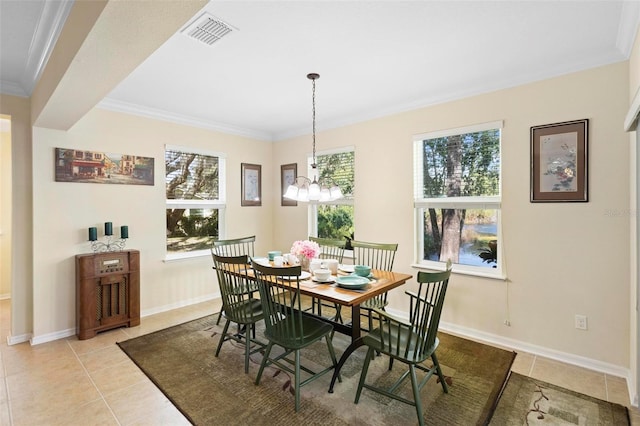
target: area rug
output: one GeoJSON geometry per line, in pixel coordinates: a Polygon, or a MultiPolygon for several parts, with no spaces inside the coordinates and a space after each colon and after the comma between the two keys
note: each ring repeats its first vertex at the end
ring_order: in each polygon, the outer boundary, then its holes
{"type": "MultiPolygon", "coordinates": [[[[265,370],[260,385],[256,386],[254,382],[261,358],[260,353],[252,356],[249,373],[244,374],[243,347],[235,342],[225,342],[218,359],[214,355],[224,321],[216,327],[217,314],[119,343],[121,348],[194,425],[226,424],[279,425],[407,425],[418,424],[415,408],[365,389],[358,404],[353,403],[366,348],[361,347],[352,354],[341,371],[342,382],[337,382],[333,394],[327,393],[331,376],[327,375],[301,388],[301,410],[295,413],[289,373],[272,368],[265,370]]],[[[440,346],[437,353],[449,386],[449,393],[445,394],[434,376],[421,391],[425,422],[430,425],[464,425],[487,424],[494,410],[500,393],[506,381],[515,353],[474,342],[440,332],[440,346]]],[[[387,382],[400,375],[404,369],[396,362],[392,371],[388,372],[388,357],[379,356],[371,363],[367,381],[387,382]]],[[[326,365],[329,361],[325,342],[321,341],[303,351],[303,365],[326,365]]],[[[333,340],[339,357],[350,342],[349,337],[336,333],[333,340]]],[[[402,391],[410,396],[410,383],[402,391]]],[[[256,335],[260,340],[261,332],[259,328],[256,335]]]]}
{"type": "Polygon", "coordinates": [[[630,425],[627,407],[598,399],[515,373],[511,373],[490,424],[498,426],[505,425],[611,425],[617,426],[630,425]]]}

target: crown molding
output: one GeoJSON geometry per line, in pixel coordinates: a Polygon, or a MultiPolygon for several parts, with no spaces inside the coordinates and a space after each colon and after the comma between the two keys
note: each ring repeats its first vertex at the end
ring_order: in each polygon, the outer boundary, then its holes
{"type": "Polygon", "coordinates": [[[107,98],[106,98],[96,106],[102,109],[145,117],[163,121],[186,125],[194,127],[207,129],[238,136],[251,138],[269,142],[273,142],[273,136],[269,133],[261,132],[249,129],[241,128],[190,117],[161,110],[107,98]]]}
{"type": "Polygon", "coordinates": [[[22,85],[28,96],[30,96],[46,65],[73,5],[74,1],[69,0],[63,1],[51,1],[43,2],[43,8],[32,39],[29,49],[29,53],[24,75],[22,79],[22,85]]]}

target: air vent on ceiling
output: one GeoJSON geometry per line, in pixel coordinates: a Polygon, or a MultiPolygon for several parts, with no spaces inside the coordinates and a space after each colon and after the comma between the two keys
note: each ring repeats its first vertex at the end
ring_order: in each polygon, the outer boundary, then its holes
{"type": "Polygon", "coordinates": [[[229,33],[234,30],[234,28],[214,16],[204,12],[182,31],[182,32],[195,39],[208,45],[211,45],[216,42],[229,33]]]}

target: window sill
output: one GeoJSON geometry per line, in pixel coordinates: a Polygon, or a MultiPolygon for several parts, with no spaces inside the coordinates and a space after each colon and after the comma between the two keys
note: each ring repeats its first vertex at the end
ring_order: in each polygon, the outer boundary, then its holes
{"type": "MultiPolygon", "coordinates": [[[[457,265],[453,265],[452,269],[452,273],[463,275],[467,275],[484,278],[494,279],[503,281],[507,281],[507,276],[502,272],[497,271],[492,273],[488,271],[486,272],[465,269],[461,268],[457,265]]],[[[417,264],[415,263],[410,265],[412,268],[426,271],[445,271],[445,266],[443,263],[441,267],[432,267],[429,265],[421,264],[417,264]]]]}
{"type": "Polygon", "coordinates": [[[188,252],[167,254],[165,258],[164,262],[167,263],[178,261],[195,259],[196,258],[200,258],[211,255],[211,252],[208,250],[200,250],[198,251],[188,252]]]}

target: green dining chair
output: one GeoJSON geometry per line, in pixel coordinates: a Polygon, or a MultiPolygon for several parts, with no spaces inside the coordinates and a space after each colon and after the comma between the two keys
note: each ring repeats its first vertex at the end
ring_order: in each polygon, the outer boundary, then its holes
{"type": "Polygon", "coordinates": [[[397,318],[378,308],[374,308],[378,318],[378,327],[363,337],[363,344],[369,348],[364,360],[354,403],[358,404],[363,388],[365,388],[415,407],[420,426],[425,425],[420,396],[420,391],[434,374],[438,376],[444,392],[448,394],[448,388],[441,368],[435,353],[439,343],[437,335],[441,313],[451,271],[449,266],[446,271],[434,273],[419,272],[417,279],[419,286],[418,292],[404,292],[410,297],[410,311],[408,320],[397,318]],[[392,361],[397,360],[409,367],[390,387],[379,387],[372,384],[365,383],[370,362],[374,356],[374,351],[390,356],[389,370],[393,365],[392,361]],[[410,376],[413,400],[404,397],[399,393],[400,385],[410,376]],[[426,373],[422,380],[417,381],[416,368],[426,373]],[[423,363],[430,357],[433,365],[430,369],[423,363]]]}
{"type": "Polygon", "coordinates": [[[255,383],[259,385],[265,367],[269,365],[276,365],[281,369],[288,372],[294,376],[295,406],[295,412],[299,411],[300,403],[300,388],[334,369],[338,363],[330,336],[333,330],[332,325],[322,320],[310,316],[302,311],[300,291],[301,266],[285,267],[276,267],[264,266],[252,261],[252,266],[257,277],[265,324],[265,336],[268,342],[255,383]],[[318,366],[315,371],[301,364],[301,350],[324,338],[326,341],[331,365],[321,370],[318,366]],[[273,357],[271,353],[274,345],[282,348],[283,352],[273,357]],[[302,370],[309,375],[302,381],[301,374],[302,370]],[[283,292],[283,286],[288,290],[283,292]],[[289,356],[293,354],[294,360],[289,356]]]}
{"type": "MultiPolygon", "coordinates": [[[[354,253],[354,264],[368,265],[373,269],[388,271],[392,271],[398,244],[392,243],[380,243],[357,241],[352,241],[352,245],[354,253]]],[[[373,313],[375,309],[379,309],[384,310],[388,303],[387,300],[388,294],[386,292],[365,301],[361,306],[361,315],[366,316],[368,320],[368,330],[371,330],[373,321],[373,313]]]]}
{"type": "MultiPolygon", "coordinates": [[[[212,256],[215,254],[221,256],[229,257],[245,255],[250,258],[254,257],[255,245],[255,236],[244,237],[231,239],[214,239],[211,249],[212,256]]],[[[221,312],[215,324],[219,325],[223,313],[221,312]]],[[[224,300],[222,309],[224,310],[224,300]]]]}
{"type": "Polygon", "coordinates": [[[226,239],[222,240],[216,239],[213,241],[213,245],[211,249],[212,253],[222,256],[237,256],[246,255],[250,258],[254,258],[255,244],[256,236],[247,236],[249,237],[244,237],[232,239],[226,239]]]}
{"type": "MultiPolygon", "coordinates": [[[[309,235],[308,240],[315,242],[320,246],[321,252],[319,256],[320,259],[336,259],[341,265],[343,262],[344,253],[346,242],[346,240],[314,237],[310,236],[309,235]]],[[[316,313],[318,316],[322,316],[322,308],[325,307],[333,309],[335,313],[333,320],[337,322],[343,322],[341,316],[341,306],[335,303],[331,304],[323,303],[320,299],[312,298],[312,312],[316,313]]]]}
{"type": "Polygon", "coordinates": [[[223,302],[224,310],[222,314],[226,319],[223,331],[214,356],[218,357],[224,342],[230,340],[245,344],[245,374],[248,370],[250,355],[260,351],[264,348],[265,344],[255,339],[255,324],[264,318],[261,301],[253,295],[258,291],[255,279],[248,276],[247,267],[248,259],[246,255],[226,257],[213,254],[214,261],[223,302]],[[240,333],[229,333],[229,328],[231,321],[244,328],[244,336],[240,333]]]}

